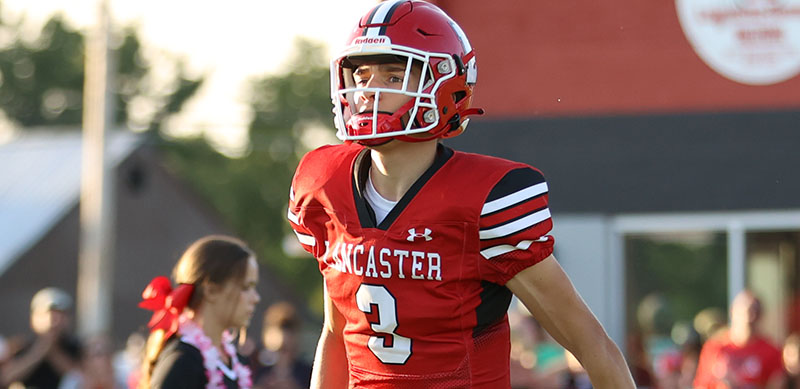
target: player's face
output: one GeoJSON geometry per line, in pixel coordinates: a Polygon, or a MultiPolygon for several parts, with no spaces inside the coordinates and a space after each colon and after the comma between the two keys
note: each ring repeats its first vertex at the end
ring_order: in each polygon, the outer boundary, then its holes
{"type": "Polygon", "coordinates": [[[233,279],[228,281],[224,286],[222,293],[226,296],[230,296],[230,299],[225,302],[223,308],[228,308],[229,323],[225,327],[246,327],[249,323],[256,305],[260,300],[260,296],[256,290],[259,274],[258,269],[258,265],[254,257],[250,257],[248,261],[246,273],[244,279],[233,279]]]}
{"type": "MultiPolygon", "coordinates": [[[[384,63],[380,64],[362,64],[354,70],[353,77],[357,88],[380,88],[402,90],[406,76],[406,63],[384,63]]],[[[399,93],[380,93],[378,104],[378,110],[382,112],[393,113],[409,101],[412,97],[399,93]]],[[[372,112],[375,103],[376,93],[361,91],[354,94],[357,113],[367,113],[372,112]]],[[[412,67],[405,91],[416,91],[419,85],[420,71],[417,67],[412,67]]]]}

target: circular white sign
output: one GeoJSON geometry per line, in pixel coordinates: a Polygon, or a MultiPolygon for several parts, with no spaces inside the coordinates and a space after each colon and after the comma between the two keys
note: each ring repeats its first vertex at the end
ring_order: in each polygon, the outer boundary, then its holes
{"type": "Polygon", "coordinates": [[[689,41],[703,61],[716,71],[726,77],[737,82],[753,85],[766,85],[785,81],[800,73],[800,0],[676,0],[676,7],[681,25],[689,41]]]}

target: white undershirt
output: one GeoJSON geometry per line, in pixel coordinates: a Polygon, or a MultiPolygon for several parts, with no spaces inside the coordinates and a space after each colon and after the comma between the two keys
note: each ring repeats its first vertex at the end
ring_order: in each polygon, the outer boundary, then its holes
{"type": "Polygon", "coordinates": [[[370,173],[368,177],[364,194],[364,198],[372,208],[375,214],[377,224],[380,224],[397,203],[397,201],[389,201],[378,193],[373,184],[370,171],[370,173]]]}

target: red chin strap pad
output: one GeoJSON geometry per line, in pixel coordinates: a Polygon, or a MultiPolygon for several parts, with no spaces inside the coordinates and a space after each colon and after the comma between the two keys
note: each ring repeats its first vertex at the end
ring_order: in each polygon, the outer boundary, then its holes
{"type": "Polygon", "coordinates": [[[380,134],[395,131],[397,127],[402,128],[402,124],[400,118],[388,113],[378,112],[376,119],[372,112],[368,113],[352,115],[346,124],[349,136],[354,136],[373,135],[373,119],[377,121],[376,131],[375,136],[380,136],[380,134]]]}
{"type": "Polygon", "coordinates": [[[415,102],[413,98],[392,114],[382,112],[378,112],[376,116],[371,111],[367,113],[353,114],[346,124],[348,136],[354,136],[373,135],[373,118],[377,121],[376,132],[374,135],[379,138],[375,139],[358,139],[354,140],[361,144],[382,144],[398,136],[382,137],[379,135],[404,130],[405,124],[403,121],[403,117],[413,106],[415,102]]]}

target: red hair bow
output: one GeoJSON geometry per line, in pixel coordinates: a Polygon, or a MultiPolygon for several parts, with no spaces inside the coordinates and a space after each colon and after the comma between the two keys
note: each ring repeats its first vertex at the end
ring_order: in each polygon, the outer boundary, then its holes
{"type": "Polygon", "coordinates": [[[168,338],[178,331],[178,320],[180,315],[189,302],[195,285],[189,284],[180,284],[173,290],[169,279],[163,276],[157,276],[150,282],[142,293],[143,300],[137,306],[154,312],[148,325],[151,329],[151,332],[160,329],[165,331],[165,338],[168,338]]]}

